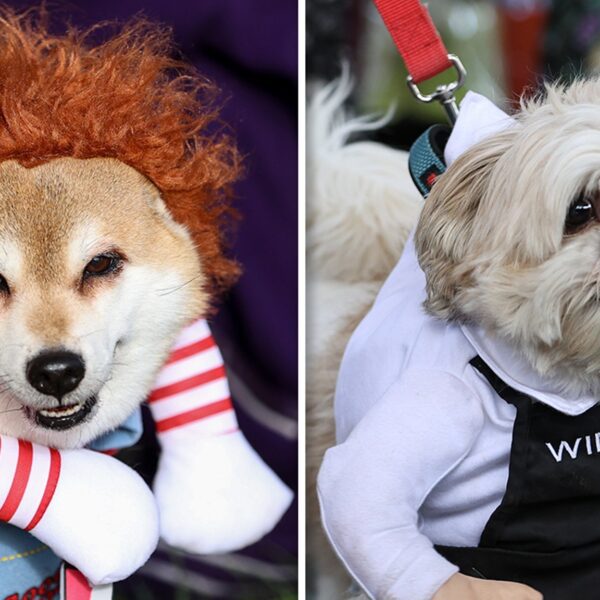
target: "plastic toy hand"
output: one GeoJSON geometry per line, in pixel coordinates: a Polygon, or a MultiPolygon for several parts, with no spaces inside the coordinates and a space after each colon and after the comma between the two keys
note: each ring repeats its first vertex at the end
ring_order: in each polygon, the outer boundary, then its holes
{"type": "Polygon", "coordinates": [[[161,535],[167,543],[188,551],[198,553],[219,553],[239,549],[257,541],[275,526],[291,502],[293,495],[251,447],[239,430],[231,402],[222,358],[205,321],[201,320],[183,331],[166,365],[159,375],[156,386],[149,400],[162,450],[154,487],[160,513],[161,535]]]}
{"type": "Polygon", "coordinates": [[[525,585],[512,582],[478,579],[460,574],[455,574],[440,588],[433,598],[433,600],[543,600],[543,595],[531,588],[525,585]]]}
{"type": "Polygon", "coordinates": [[[30,532],[62,558],[77,568],[95,585],[117,581],[126,578],[145,562],[158,544],[158,517],[155,501],[149,489],[137,474],[119,461],[102,454],[86,450],[70,450],[60,451],[0,435],[0,519],[30,532]]]}

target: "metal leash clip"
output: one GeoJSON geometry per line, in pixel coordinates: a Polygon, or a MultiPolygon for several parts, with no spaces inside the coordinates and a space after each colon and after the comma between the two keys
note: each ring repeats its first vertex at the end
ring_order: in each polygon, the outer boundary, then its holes
{"type": "Polygon", "coordinates": [[[448,54],[448,58],[455,68],[457,75],[457,79],[447,84],[438,85],[435,91],[430,94],[422,94],[412,76],[408,75],[407,80],[407,84],[411,92],[417,100],[426,103],[430,103],[434,101],[440,102],[444,110],[451,125],[454,125],[458,116],[458,108],[455,97],[455,91],[462,87],[466,79],[467,71],[458,57],[453,54],[448,54]]]}

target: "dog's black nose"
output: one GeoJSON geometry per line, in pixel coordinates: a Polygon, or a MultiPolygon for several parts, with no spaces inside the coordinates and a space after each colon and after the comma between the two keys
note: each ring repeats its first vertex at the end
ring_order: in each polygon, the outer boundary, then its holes
{"type": "Polygon", "coordinates": [[[59,400],[65,395],[76,388],[85,375],[85,365],[81,356],[72,352],[61,350],[52,350],[41,353],[29,362],[26,369],[26,375],[29,382],[34,388],[43,394],[53,396],[59,400]]]}

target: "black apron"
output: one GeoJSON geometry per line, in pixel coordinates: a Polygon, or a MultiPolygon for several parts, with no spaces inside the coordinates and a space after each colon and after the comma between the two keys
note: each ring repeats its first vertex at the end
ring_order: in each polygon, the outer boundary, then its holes
{"type": "Polygon", "coordinates": [[[512,440],[507,489],[500,505],[492,514],[484,529],[478,547],[460,547],[436,546],[437,551],[459,567],[462,573],[475,577],[524,583],[541,592],[546,600],[600,600],[600,404],[577,416],[569,416],[530,398],[506,385],[478,356],[470,362],[488,381],[500,397],[517,408],[512,440]]]}

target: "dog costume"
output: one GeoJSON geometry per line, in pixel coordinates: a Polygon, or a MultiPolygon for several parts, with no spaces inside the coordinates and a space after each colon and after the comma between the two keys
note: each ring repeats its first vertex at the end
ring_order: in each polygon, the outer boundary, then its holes
{"type": "MultiPolygon", "coordinates": [[[[73,564],[95,584],[123,579],[140,566],[155,548],[159,533],[167,542],[192,552],[226,552],[257,541],[274,526],[291,502],[292,493],[257,456],[237,427],[222,360],[203,318],[183,330],[148,399],[162,449],[153,495],[136,473],[109,456],[89,450],[54,451],[26,442],[0,437],[0,520],[6,523],[0,530],[0,599],[54,595],[59,556],[73,564]]],[[[239,155],[218,121],[214,86],[173,56],[171,34],[138,18],[99,44],[89,40],[100,32],[98,26],[85,33],[69,29],[64,36],[51,35],[44,20],[30,11],[21,14],[0,7],[0,161],[14,160],[27,169],[62,157],[80,159],[113,158],[127,165],[149,180],[160,193],[162,209],[187,230],[201,259],[206,296],[227,288],[239,275],[239,266],[224,253],[226,234],[233,214],[231,185],[239,175],[239,155]]],[[[140,417],[134,415],[117,433],[95,444],[98,449],[113,449],[133,443],[139,433],[140,417]]]]}
{"type": "MultiPolygon", "coordinates": [[[[292,493],[262,461],[239,431],[229,392],[223,361],[205,320],[199,320],[182,331],[148,398],[162,450],[154,485],[155,497],[136,473],[112,457],[88,450],[59,451],[0,435],[0,520],[9,523],[0,527],[0,597],[19,598],[27,591],[56,585],[56,574],[61,558],[76,566],[95,585],[124,579],[145,562],[156,546],[159,533],[171,545],[196,553],[226,552],[246,546],[258,540],[276,524],[291,502],[292,493]]],[[[105,436],[94,446],[115,448],[135,442],[139,434],[139,414],[134,414],[120,431],[105,436]]]]}
{"type": "MultiPolygon", "coordinates": [[[[335,549],[352,575],[371,597],[416,600],[430,600],[443,583],[458,570],[469,576],[519,581],[540,590],[548,600],[596,598],[599,583],[600,531],[597,512],[600,476],[595,468],[600,450],[600,410],[594,397],[570,397],[537,375],[508,345],[485,334],[480,328],[441,321],[427,315],[421,306],[425,298],[425,281],[410,239],[401,259],[380,292],[371,311],[354,333],[343,358],[336,393],[336,417],[338,445],[327,452],[319,477],[318,485],[324,525],[335,549]]],[[[446,160],[451,160],[477,140],[507,126],[517,126],[482,97],[468,96],[446,150],[446,160]]]]}

